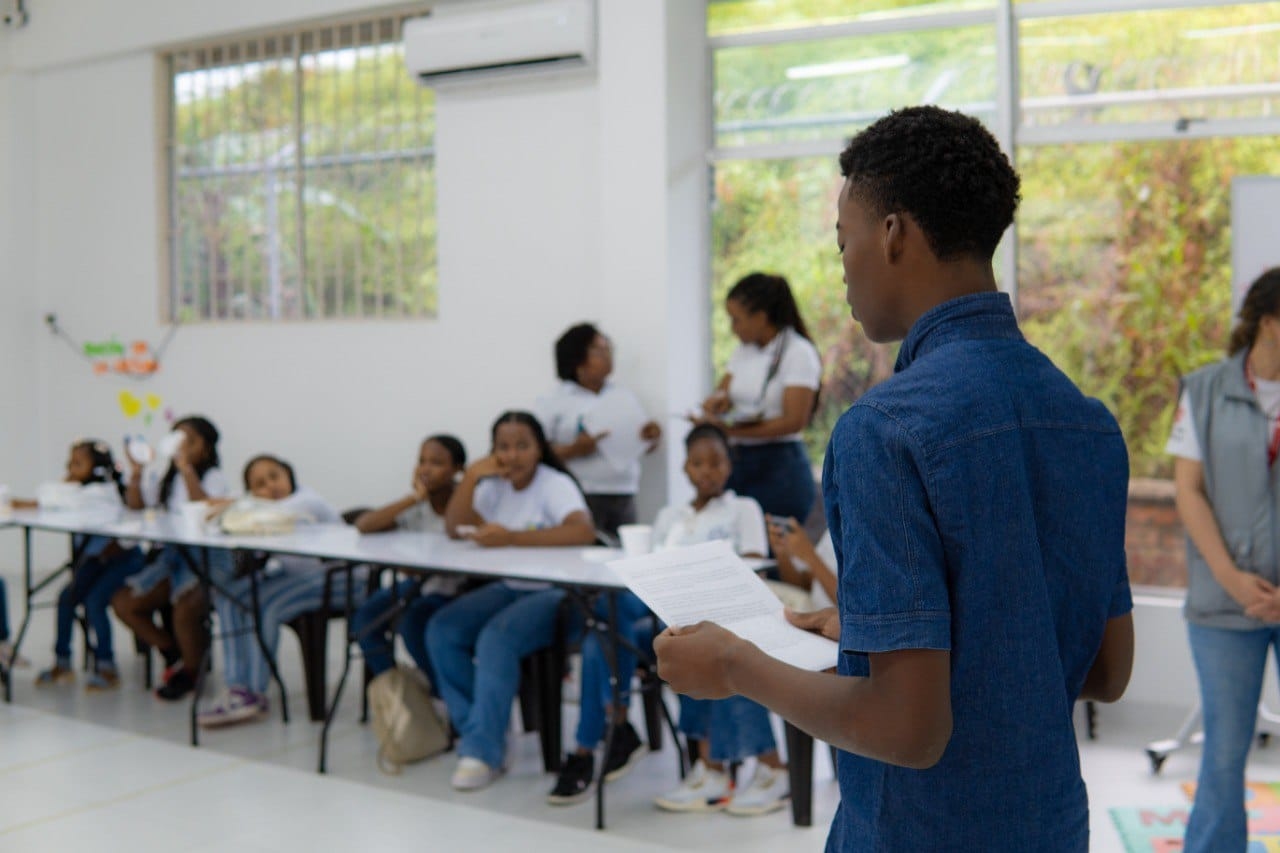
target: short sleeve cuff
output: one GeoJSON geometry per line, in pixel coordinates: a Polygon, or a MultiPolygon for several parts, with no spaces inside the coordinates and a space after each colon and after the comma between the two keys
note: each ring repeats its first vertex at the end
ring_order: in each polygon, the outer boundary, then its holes
{"type": "Polygon", "coordinates": [[[1108,613],[1108,618],[1115,618],[1132,612],[1133,608],[1132,594],[1128,580],[1124,578],[1117,586],[1113,593],[1108,613]]]}
{"type": "Polygon", "coordinates": [[[945,611],[921,611],[908,613],[862,616],[854,614],[845,615],[841,622],[840,648],[843,653],[861,655],[913,649],[930,649],[951,651],[951,615],[945,611]]]}

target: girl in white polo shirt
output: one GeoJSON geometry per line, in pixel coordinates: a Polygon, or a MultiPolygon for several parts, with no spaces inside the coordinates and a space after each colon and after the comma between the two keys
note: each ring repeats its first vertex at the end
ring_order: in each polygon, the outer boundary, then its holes
{"type": "MultiPolygon", "coordinates": [[[[427,625],[427,650],[458,741],[459,762],[451,780],[457,790],[474,790],[488,786],[501,774],[505,758],[505,735],[513,701],[519,687],[521,659],[553,642],[557,612],[565,591],[545,583],[510,580],[491,584],[461,596],[439,610],[427,625]]],[[[468,538],[485,547],[588,545],[595,541],[594,527],[582,493],[551,448],[536,417],[526,412],[509,410],[492,425],[492,454],[469,466],[445,509],[448,535],[468,538]]]]}
{"type": "MultiPolygon", "coordinates": [[[[696,764],[683,785],[656,802],[666,810],[699,811],[726,809],[737,814],[762,814],[782,806],[788,791],[787,776],[777,752],[766,708],[740,697],[717,701],[696,701],[680,695],[680,728],[687,736],[696,764]],[[759,760],[755,778],[741,794],[735,795],[723,764],[755,756],[759,760]]],[[[741,556],[762,556],[767,548],[764,517],[758,502],[725,489],[732,470],[728,440],[721,429],[710,424],[694,427],[687,436],[685,472],[696,491],[692,502],[669,505],[659,512],[654,525],[655,548],[672,548],[718,540],[728,540],[741,556]]],[[[547,799],[552,805],[566,805],[587,798],[594,773],[593,749],[603,739],[612,696],[608,666],[597,634],[591,633],[582,642],[583,676],[576,750],[567,756],[556,784],[547,799]]],[[[616,726],[601,771],[607,782],[621,778],[646,750],[626,717],[628,697],[624,692],[621,705],[611,710],[616,726]]],[[[630,592],[617,596],[615,605],[620,632],[636,647],[651,639],[652,623],[642,602],[630,592]]],[[[635,667],[634,657],[624,645],[617,650],[617,672],[630,673],[635,667]]]]}
{"type": "Polygon", "coordinates": [[[728,486],[738,494],[754,498],[769,515],[805,519],[817,495],[813,475],[801,438],[814,410],[821,379],[821,359],[810,337],[785,277],[755,272],[737,282],[727,295],[725,303],[733,332],[741,342],[730,358],[715,392],[703,402],[704,420],[722,425],[734,446],[734,472],[728,486]]]}
{"type": "Polygon", "coordinates": [[[623,454],[622,458],[602,451],[599,442],[608,439],[613,429],[624,429],[648,445],[649,453],[656,448],[662,432],[658,423],[646,417],[635,394],[611,381],[613,366],[611,342],[592,324],[582,323],[569,328],[555,343],[556,370],[561,381],[552,391],[536,400],[535,411],[555,452],[578,481],[597,528],[616,536],[618,525],[636,522],[635,494],[638,490],[641,470],[640,458],[623,454]]]}

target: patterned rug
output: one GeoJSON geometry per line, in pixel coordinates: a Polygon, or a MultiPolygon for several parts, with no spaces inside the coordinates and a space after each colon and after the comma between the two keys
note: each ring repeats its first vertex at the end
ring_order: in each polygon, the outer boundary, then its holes
{"type": "MultiPolygon", "coordinates": [[[[1182,850],[1182,841],[1190,809],[1190,805],[1148,808],[1112,808],[1110,815],[1128,853],[1165,853],[1182,850]]],[[[1280,783],[1251,783],[1246,784],[1246,802],[1249,818],[1249,845],[1247,853],[1280,853],[1280,783]]],[[[1195,784],[1183,783],[1182,788],[1189,801],[1193,799],[1195,784]]]]}

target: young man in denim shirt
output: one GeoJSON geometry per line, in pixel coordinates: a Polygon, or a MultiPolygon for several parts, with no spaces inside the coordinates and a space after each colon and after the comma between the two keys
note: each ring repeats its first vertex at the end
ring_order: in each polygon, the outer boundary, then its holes
{"type": "Polygon", "coordinates": [[[855,137],[843,153],[837,231],[851,311],[873,341],[903,341],[893,376],[866,394],[842,416],[831,437],[823,475],[824,500],[839,567],[839,608],[791,617],[794,623],[840,641],[839,675],[805,672],[766,656],[757,647],[710,623],[668,630],[657,642],[660,673],[679,691],[699,698],[744,694],[842,751],[837,762],[842,798],[827,845],[836,851],[965,851],[1088,850],[1088,811],[1071,714],[1077,698],[1115,701],[1128,684],[1134,640],[1124,548],[1128,469],[1126,448],[1115,419],[1022,338],[1008,297],[997,290],[990,259],[1017,206],[1019,179],[993,137],[975,119],[929,106],[896,111],[855,137]]]}

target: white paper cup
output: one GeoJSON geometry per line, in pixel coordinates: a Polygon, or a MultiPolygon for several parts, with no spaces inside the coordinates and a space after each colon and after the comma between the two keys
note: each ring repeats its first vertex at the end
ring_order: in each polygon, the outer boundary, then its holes
{"type": "Polygon", "coordinates": [[[173,457],[184,442],[185,438],[185,434],[179,430],[174,430],[164,436],[158,441],[155,449],[158,456],[162,458],[169,459],[173,457]]]}
{"type": "Polygon", "coordinates": [[[642,524],[621,525],[618,529],[618,533],[621,545],[625,555],[629,557],[634,557],[649,554],[653,547],[651,526],[642,524]]]}
{"type": "Polygon", "coordinates": [[[204,532],[209,506],[205,501],[196,501],[183,504],[179,511],[183,527],[187,532],[197,534],[204,532]]]}

